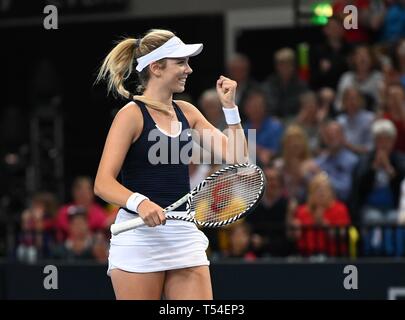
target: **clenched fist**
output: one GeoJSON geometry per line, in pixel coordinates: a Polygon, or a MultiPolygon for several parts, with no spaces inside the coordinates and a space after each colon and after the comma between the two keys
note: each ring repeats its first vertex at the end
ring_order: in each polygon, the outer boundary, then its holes
{"type": "Polygon", "coordinates": [[[236,106],[235,103],[235,99],[237,84],[237,82],[223,76],[219,76],[221,77],[217,80],[216,87],[216,89],[220,100],[224,108],[233,108],[236,106]]]}

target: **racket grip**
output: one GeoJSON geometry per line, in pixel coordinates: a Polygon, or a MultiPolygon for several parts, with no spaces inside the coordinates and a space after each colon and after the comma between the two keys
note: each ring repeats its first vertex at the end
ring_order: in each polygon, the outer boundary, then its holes
{"type": "Polygon", "coordinates": [[[118,235],[118,234],[129,230],[134,229],[145,224],[142,218],[140,217],[138,217],[127,221],[115,224],[112,224],[110,229],[112,234],[114,235],[118,235]]]}

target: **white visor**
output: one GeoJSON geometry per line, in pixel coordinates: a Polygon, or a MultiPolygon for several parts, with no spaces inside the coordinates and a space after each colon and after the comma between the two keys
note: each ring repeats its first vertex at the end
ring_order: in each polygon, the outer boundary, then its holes
{"type": "Polygon", "coordinates": [[[203,48],[203,44],[185,44],[177,37],[173,37],[170,39],[161,46],[147,54],[136,59],[138,63],[136,69],[139,73],[147,66],[153,62],[157,61],[164,58],[181,58],[193,56],[197,55],[201,52],[203,48]]]}

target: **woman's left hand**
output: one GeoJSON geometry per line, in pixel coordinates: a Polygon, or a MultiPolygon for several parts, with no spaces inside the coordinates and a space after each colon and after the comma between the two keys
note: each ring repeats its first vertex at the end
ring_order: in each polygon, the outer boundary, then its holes
{"type": "Polygon", "coordinates": [[[236,106],[235,103],[235,98],[236,92],[237,82],[223,76],[219,76],[221,77],[217,80],[216,87],[218,95],[223,107],[226,108],[233,108],[236,106]]]}

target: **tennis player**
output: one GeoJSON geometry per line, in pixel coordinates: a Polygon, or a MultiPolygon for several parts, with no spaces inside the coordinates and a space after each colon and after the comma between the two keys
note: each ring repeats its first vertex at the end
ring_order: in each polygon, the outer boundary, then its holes
{"type": "MultiPolygon", "coordinates": [[[[111,237],[108,274],[111,278],[116,299],[213,299],[207,255],[208,239],[193,223],[165,219],[162,208],[174,202],[190,191],[188,163],[151,163],[151,149],[157,141],[150,136],[157,131],[168,141],[168,151],[174,145],[181,149],[192,137],[188,134],[182,137],[182,132],[189,132],[193,129],[202,134],[210,133],[213,152],[221,152],[221,157],[229,162],[239,162],[236,145],[242,145],[242,156],[247,156],[246,144],[235,99],[236,82],[223,76],[217,80],[216,86],[229,129],[226,136],[208,122],[195,106],[187,102],[173,100],[173,94],[184,92],[187,78],[192,72],[188,58],[199,54],[203,48],[203,44],[185,44],[170,31],[154,29],[138,39],[128,38],[118,43],[106,57],[96,80],[107,79],[109,89],[132,101],[127,104],[116,114],[107,137],[95,181],[95,193],[104,200],[121,207],[115,222],[121,222],[140,216],[147,225],[111,237]],[[134,96],[124,88],[124,81],[132,72],[134,63],[142,86],[142,95],[134,96]],[[120,172],[122,179],[118,182],[117,177],[120,172]]],[[[177,214],[186,208],[179,207],[177,214]]]]}

